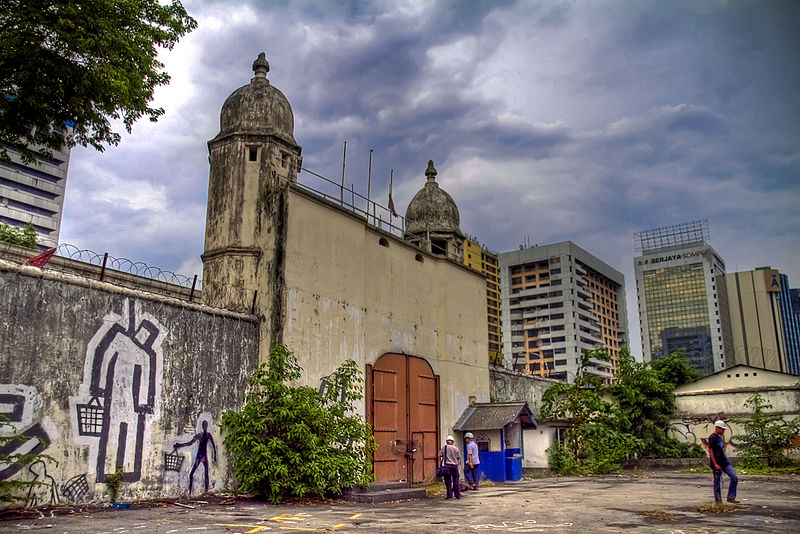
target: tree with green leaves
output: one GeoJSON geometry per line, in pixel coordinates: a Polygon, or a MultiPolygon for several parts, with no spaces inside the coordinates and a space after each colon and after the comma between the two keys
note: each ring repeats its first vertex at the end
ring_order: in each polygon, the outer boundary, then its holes
{"type": "Polygon", "coordinates": [[[565,434],[563,443],[556,443],[548,449],[548,463],[551,470],[560,474],[581,473],[609,473],[619,469],[619,461],[641,449],[642,442],[632,434],[619,430],[622,426],[619,421],[621,414],[618,407],[604,398],[607,389],[600,377],[587,371],[594,365],[591,360],[611,361],[607,351],[603,348],[584,352],[581,356],[579,370],[573,383],[561,383],[551,386],[543,395],[539,418],[543,420],[567,420],[569,427],[565,434]]]}
{"type": "Polygon", "coordinates": [[[31,249],[37,249],[37,233],[32,223],[28,222],[25,226],[21,228],[10,225],[7,223],[0,223],[0,242],[8,243],[31,249]]]}
{"type": "Polygon", "coordinates": [[[745,405],[751,413],[750,418],[734,420],[744,426],[745,433],[731,437],[743,457],[743,467],[756,467],[760,465],[760,458],[766,458],[769,467],[782,467],[793,463],[787,454],[791,449],[798,448],[797,441],[800,436],[800,416],[787,421],[779,414],[767,413],[774,407],[757,392],[745,401],[745,405]]]}
{"type": "Polygon", "coordinates": [[[103,150],[105,145],[117,145],[122,137],[112,129],[110,121],[120,119],[129,133],[135,121],[144,116],[155,122],[165,111],[150,105],[155,88],[168,83],[170,78],[157,58],[158,48],[171,49],[182,36],[197,26],[178,0],[167,3],[154,0],[5,0],[0,8],[0,159],[9,160],[6,144],[19,152],[24,161],[33,162],[36,157],[49,158],[53,151],[77,144],[103,150]],[[63,127],[66,123],[72,126],[71,136],[67,139],[63,127]]]}
{"type": "Polygon", "coordinates": [[[653,362],[643,363],[637,362],[627,349],[623,348],[619,353],[617,371],[614,384],[609,387],[609,392],[619,408],[618,430],[634,435],[642,442],[642,456],[649,458],[662,458],[700,456],[704,453],[699,446],[692,447],[668,435],[672,417],[676,409],[674,390],[677,382],[683,383],[695,374],[694,369],[682,353],[677,352],[653,362]]]}
{"type": "Polygon", "coordinates": [[[685,349],[680,349],[668,355],[649,362],[650,367],[659,374],[660,379],[664,382],[670,383],[675,387],[679,386],[698,379],[703,376],[701,372],[690,363],[686,355],[685,349]]]}
{"type": "Polygon", "coordinates": [[[374,449],[371,429],[361,416],[353,415],[356,401],[363,398],[361,373],[353,360],[347,360],[333,373],[323,379],[320,390],[305,386],[293,386],[288,384],[300,378],[302,371],[294,356],[284,345],[276,344],[270,351],[268,362],[259,366],[252,375],[245,405],[241,410],[224,412],[221,426],[225,434],[224,443],[233,460],[233,471],[240,483],[240,491],[262,495],[277,504],[285,496],[323,495],[327,493],[339,494],[346,488],[369,483],[372,479],[371,468],[371,454],[374,449]]]}

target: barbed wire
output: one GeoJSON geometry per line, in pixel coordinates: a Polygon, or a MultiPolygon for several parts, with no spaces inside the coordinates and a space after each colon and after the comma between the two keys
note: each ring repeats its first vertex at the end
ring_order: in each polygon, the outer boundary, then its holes
{"type": "Polygon", "coordinates": [[[199,290],[202,286],[202,280],[196,275],[190,276],[176,273],[172,271],[149,265],[141,261],[136,261],[122,257],[118,258],[106,253],[101,253],[88,249],[81,249],[69,243],[60,243],[57,247],[56,255],[66,258],[114,270],[179,286],[190,288],[194,285],[199,290]]]}
{"type": "MultiPolygon", "coordinates": [[[[55,262],[48,263],[46,269],[67,274],[88,281],[101,281],[122,287],[205,305],[230,311],[253,315],[258,294],[256,290],[239,286],[208,282],[204,284],[197,275],[191,276],[184,275],[125,258],[120,258],[88,249],[82,249],[68,243],[61,243],[56,248],[56,256],[76,262],[81,265],[72,265],[55,262]],[[97,276],[88,275],[89,269],[98,272],[97,276]],[[150,279],[164,285],[147,283],[150,279]],[[118,276],[121,272],[129,276],[118,276]]],[[[0,258],[18,264],[24,264],[33,252],[7,243],[0,243],[0,258]]]]}

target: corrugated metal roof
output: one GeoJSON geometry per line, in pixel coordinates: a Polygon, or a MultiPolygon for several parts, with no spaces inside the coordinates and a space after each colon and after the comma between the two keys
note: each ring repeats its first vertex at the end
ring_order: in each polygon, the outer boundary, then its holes
{"type": "Polygon", "coordinates": [[[536,423],[532,413],[526,402],[517,402],[513,403],[481,403],[470,405],[464,412],[454,427],[455,431],[488,430],[500,429],[514,421],[519,417],[523,426],[536,428],[536,423]]]}

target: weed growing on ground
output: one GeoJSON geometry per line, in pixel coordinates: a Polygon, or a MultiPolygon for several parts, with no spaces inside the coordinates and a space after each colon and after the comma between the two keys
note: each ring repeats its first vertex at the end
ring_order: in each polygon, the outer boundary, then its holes
{"type": "Polygon", "coordinates": [[[663,521],[675,521],[676,519],[675,515],[671,513],[661,509],[656,509],[649,511],[645,512],[645,516],[663,521]]]}
{"type": "Polygon", "coordinates": [[[737,468],[737,470],[740,474],[759,475],[775,475],[796,474],[800,474],[800,462],[794,462],[790,465],[781,467],[772,467],[760,465],[753,465],[741,468],[737,468]]]}
{"type": "Polygon", "coordinates": [[[740,506],[730,504],[720,503],[710,503],[701,506],[697,508],[697,511],[703,513],[729,513],[738,511],[740,508],[740,506]]]}

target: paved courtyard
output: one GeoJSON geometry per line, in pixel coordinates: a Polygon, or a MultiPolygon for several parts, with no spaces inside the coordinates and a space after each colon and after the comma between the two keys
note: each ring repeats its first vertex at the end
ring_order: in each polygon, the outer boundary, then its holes
{"type": "Polygon", "coordinates": [[[187,533],[330,532],[386,532],[409,533],[438,532],[652,532],[675,533],[800,532],[800,475],[776,477],[740,476],[741,505],[729,507],[723,512],[698,511],[712,502],[711,474],[658,473],[586,478],[542,478],[482,487],[478,492],[466,492],[461,500],[446,500],[440,495],[421,501],[364,504],[335,501],[309,504],[272,505],[250,501],[238,501],[231,505],[192,503],[190,498],[179,502],[196,507],[192,509],[173,504],[153,505],[136,504],[128,510],[98,509],[35,519],[15,519],[0,521],[0,532],[106,533],[110,534],[149,533],[170,534],[187,533]]]}

